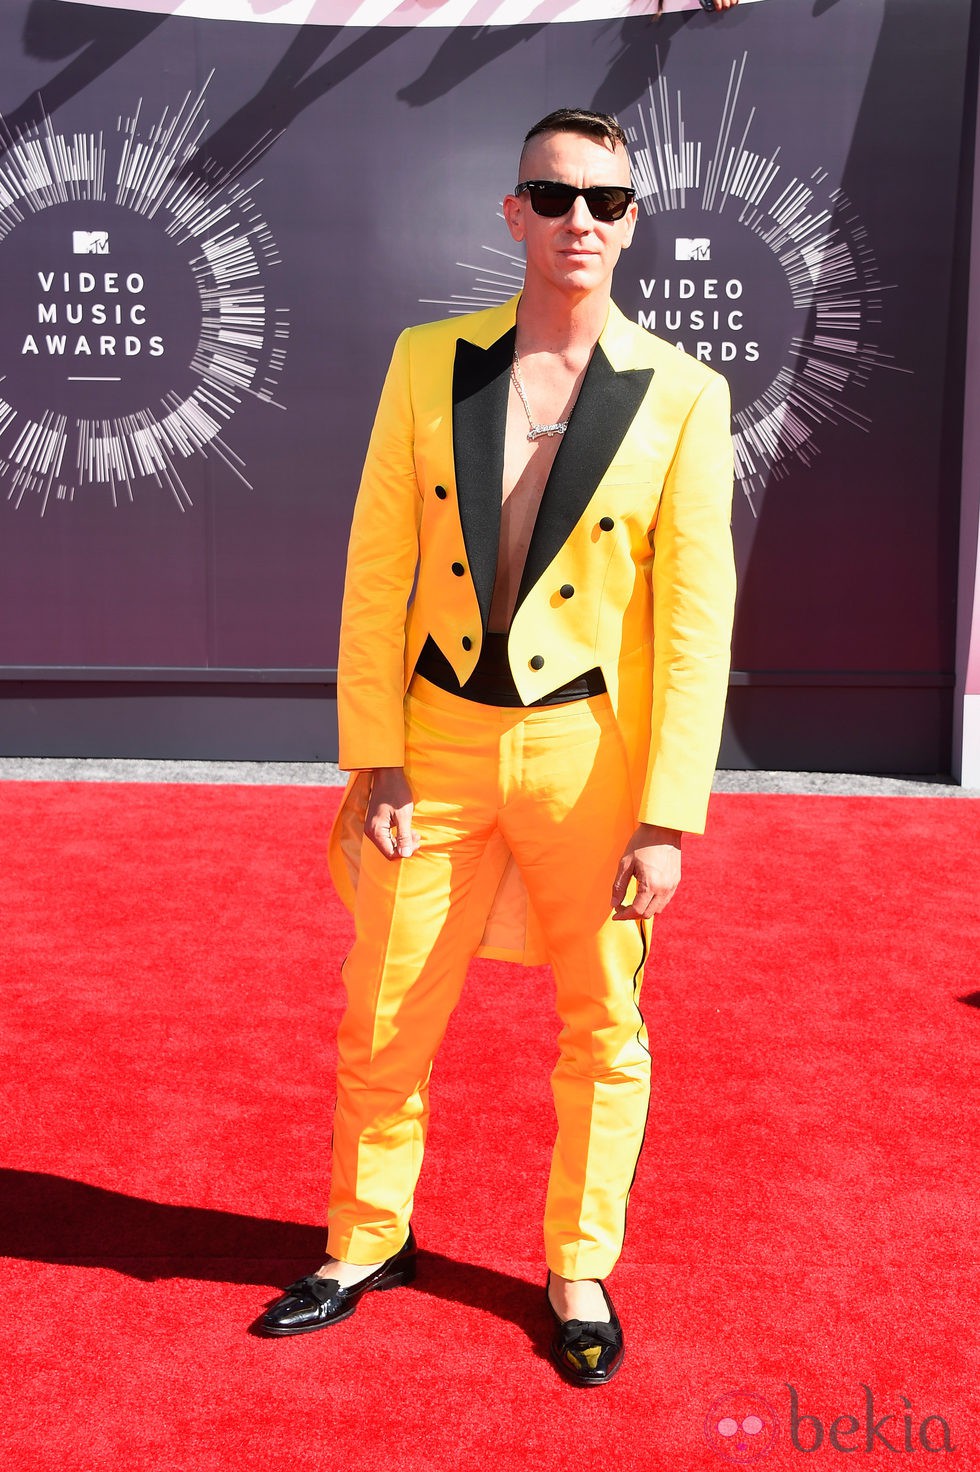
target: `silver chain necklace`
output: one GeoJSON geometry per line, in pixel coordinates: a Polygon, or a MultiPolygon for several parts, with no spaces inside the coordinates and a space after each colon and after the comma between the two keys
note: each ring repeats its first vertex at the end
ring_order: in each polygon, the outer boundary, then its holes
{"type": "Polygon", "coordinates": [[[515,345],[511,371],[511,377],[525,411],[529,426],[527,437],[528,441],[536,441],[539,437],[563,435],[568,427],[568,420],[545,425],[536,423],[533,419],[521,373],[519,356],[515,345]]]}

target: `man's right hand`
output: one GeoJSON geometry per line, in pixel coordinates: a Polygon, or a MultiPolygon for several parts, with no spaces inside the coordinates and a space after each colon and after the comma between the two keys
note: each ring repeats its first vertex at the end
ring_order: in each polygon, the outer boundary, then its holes
{"type": "Polygon", "coordinates": [[[420,846],[420,836],[411,826],[414,803],[411,789],[403,768],[375,768],[364,828],[365,834],[387,859],[399,859],[411,857],[420,846]]]}

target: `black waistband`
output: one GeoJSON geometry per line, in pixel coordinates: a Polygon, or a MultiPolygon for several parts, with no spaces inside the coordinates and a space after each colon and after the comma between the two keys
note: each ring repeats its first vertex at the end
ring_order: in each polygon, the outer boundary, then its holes
{"type": "MultiPolygon", "coordinates": [[[[481,704],[510,708],[524,705],[513,679],[507,653],[508,635],[504,633],[488,633],[485,637],[477,664],[465,685],[461,686],[449,662],[431,638],[427,639],[415,668],[415,672],[442,690],[481,704]]],[[[604,693],[607,688],[601,672],[596,666],[533,702],[533,707],[567,703],[604,693]]]]}

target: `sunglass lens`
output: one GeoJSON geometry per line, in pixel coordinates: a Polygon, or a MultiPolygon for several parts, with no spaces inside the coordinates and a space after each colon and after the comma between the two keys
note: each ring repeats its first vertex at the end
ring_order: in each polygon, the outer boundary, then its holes
{"type": "Polygon", "coordinates": [[[629,200],[629,192],[625,189],[613,187],[594,187],[583,192],[588,206],[594,218],[601,222],[612,222],[621,219],[625,213],[629,200]]]}
{"type": "Polygon", "coordinates": [[[545,217],[556,218],[566,213],[571,209],[578,192],[569,185],[563,185],[556,183],[535,184],[530,190],[532,206],[536,213],[545,217]]]}

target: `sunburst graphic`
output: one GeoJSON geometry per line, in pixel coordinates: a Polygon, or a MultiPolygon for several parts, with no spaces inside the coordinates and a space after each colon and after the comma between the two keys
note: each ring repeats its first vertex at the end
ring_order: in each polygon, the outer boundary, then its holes
{"type": "Polygon", "coordinates": [[[245,463],[224,437],[226,427],[247,400],[282,408],[275,397],[288,342],[288,311],[271,293],[272,269],[281,263],[275,240],[249,190],[233,179],[242,169],[220,169],[197,152],[207,125],[202,109],[210,75],[201,90],[148,125],[141,124],[142,101],[131,116],[116,118],[114,134],[57,132],[48,118],[14,137],[0,125],[0,291],[3,301],[0,371],[0,484],[15,507],[33,498],[43,514],[52,502],[73,502],[81,492],[102,491],[116,504],[133,501],[139,486],[165,488],[182,510],[192,505],[187,468],[195,457],[217,458],[247,487],[245,463]]]}
{"type": "MultiPolygon", "coordinates": [[[[732,64],[716,121],[701,133],[687,125],[682,94],[661,74],[630,114],[619,117],[628,139],[640,213],[632,250],[619,263],[614,289],[617,302],[634,319],[725,373],[732,385],[736,478],[752,512],[765,485],[786,476],[794,464],[812,465],[823,433],[839,425],[867,433],[872,423],[861,407],[861,392],[877,369],[902,371],[880,343],[885,291],[869,235],[853,202],[823,167],[793,171],[778,147],[767,153],[750,146],[757,109],[744,100],[748,53],[732,64]]],[[[422,299],[459,315],[506,300],[523,284],[522,255],[484,245],[477,262],[456,262],[469,276],[466,288],[441,299],[422,299]]]]}

